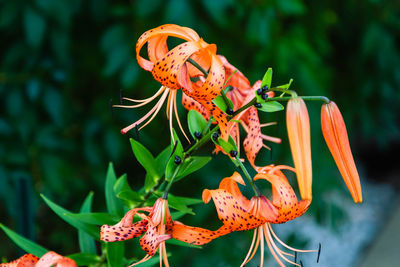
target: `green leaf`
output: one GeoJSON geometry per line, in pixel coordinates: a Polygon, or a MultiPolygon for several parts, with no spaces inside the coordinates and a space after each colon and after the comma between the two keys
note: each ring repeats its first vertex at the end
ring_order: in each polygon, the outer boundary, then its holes
{"type": "Polygon", "coordinates": [[[158,174],[156,166],[156,162],[149,150],[148,150],[141,144],[135,140],[131,138],[130,141],[132,149],[133,152],[136,158],[139,162],[145,169],[148,174],[155,180],[159,179],[160,175],[158,174]]]}
{"type": "MultiPolygon", "coordinates": [[[[224,151],[229,155],[229,154],[232,150],[237,151],[236,146],[229,142],[227,142],[220,137],[219,136],[217,142],[214,142],[218,145],[221,146],[224,151]]],[[[213,138],[212,140],[214,141],[213,138]]]]}
{"type": "Polygon", "coordinates": [[[74,260],[78,266],[87,266],[98,263],[101,261],[101,257],[95,254],[91,253],[77,253],[73,254],[67,255],[67,257],[74,260]]]}
{"type": "Polygon", "coordinates": [[[171,151],[172,150],[171,146],[167,146],[155,159],[157,172],[158,172],[158,178],[152,176],[147,173],[146,173],[144,189],[147,192],[155,186],[159,181],[164,174],[168,161],[170,157],[171,151]]]}
{"type": "MultiPolygon", "coordinates": [[[[96,253],[96,249],[95,240],[89,235],[83,231],[82,230],[78,230],[78,236],[80,251],[84,253],[96,253]]],[[[81,213],[91,212],[91,210],[93,199],[93,192],[90,192],[84,201],[81,207],[80,212],[81,213]]]]}
{"type": "Polygon", "coordinates": [[[284,106],[278,102],[276,101],[270,101],[266,102],[263,102],[261,103],[262,107],[260,108],[257,109],[264,112],[273,112],[280,111],[284,109],[284,106]]]}
{"type": "Polygon", "coordinates": [[[129,205],[127,206],[131,208],[134,206],[138,203],[142,202],[144,200],[143,196],[136,192],[132,190],[127,190],[119,193],[118,193],[117,197],[122,200],[129,205]]]}
{"type": "Polygon", "coordinates": [[[127,180],[127,175],[125,174],[118,178],[114,184],[113,188],[114,192],[116,195],[122,191],[131,190],[131,188],[127,180]]]}
{"type": "Polygon", "coordinates": [[[77,219],[67,215],[71,213],[71,212],[65,209],[46,198],[43,194],[41,196],[49,207],[62,219],[74,227],[87,233],[96,238],[96,240],[99,240],[99,232],[100,232],[98,227],[90,224],[84,223],[81,221],[77,219]]]}
{"type": "Polygon", "coordinates": [[[267,88],[271,88],[272,76],[273,72],[272,68],[268,68],[268,69],[264,76],[262,80],[261,87],[261,88],[265,86],[266,85],[269,87],[267,88]]]}
{"type": "Polygon", "coordinates": [[[233,104],[231,100],[227,98],[224,99],[224,97],[220,95],[216,97],[212,102],[225,113],[228,107],[233,108],[233,104]]]}
{"type": "Polygon", "coordinates": [[[2,224],[0,224],[0,227],[11,240],[22,249],[26,252],[34,255],[38,257],[42,256],[49,251],[45,248],[20,235],[8,228],[2,224]]]}
{"type": "Polygon", "coordinates": [[[198,170],[207,164],[211,159],[211,157],[193,156],[184,160],[177,176],[174,181],[177,181],[181,179],[198,170]]]}
{"type": "Polygon", "coordinates": [[[107,172],[105,184],[105,197],[107,209],[111,214],[117,215],[122,217],[124,213],[123,207],[120,201],[116,196],[115,192],[114,191],[114,186],[116,182],[117,181],[115,172],[113,166],[113,165],[110,161],[109,166],[107,172]]]}
{"type": "Polygon", "coordinates": [[[96,212],[94,213],[65,213],[65,216],[70,217],[70,218],[83,223],[95,225],[101,225],[105,224],[112,225],[117,223],[117,222],[122,218],[108,213],[104,213],[96,212]]]}
{"type": "Polygon", "coordinates": [[[31,46],[37,47],[41,44],[44,36],[46,25],[46,23],[44,19],[39,13],[34,10],[30,8],[26,8],[24,15],[24,19],[25,33],[27,41],[31,46]]]}
{"type": "Polygon", "coordinates": [[[197,203],[202,203],[202,200],[198,199],[181,197],[178,197],[171,194],[168,194],[168,205],[172,208],[182,212],[185,213],[194,215],[194,213],[191,208],[188,207],[188,205],[199,204],[197,203]]]}
{"type": "Polygon", "coordinates": [[[202,133],[206,126],[207,126],[207,122],[203,116],[198,112],[195,110],[193,109],[189,111],[187,117],[189,130],[193,138],[196,139],[195,135],[195,131],[196,132],[202,133]]]}
{"type": "Polygon", "coordinates": [[[123,242],[107,242],[105,246],[106,246],[107,252],[107,260],[108,266],[124,266],[125,259],[124,258],[124,253],[125,247],[123,242]]]}

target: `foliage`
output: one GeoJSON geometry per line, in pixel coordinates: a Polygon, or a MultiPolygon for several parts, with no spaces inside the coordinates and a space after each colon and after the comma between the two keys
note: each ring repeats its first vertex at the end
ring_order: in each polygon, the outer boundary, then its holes
{"type": "MultiPolygon", "coordinates": [[[[69,253],[75,253],[73,230],[65,228],[64,222],[55,219],[37,196],[40,192],[56,203],[76,211],[80,209],[86,221],[78,221],[75,213],[61,216],[68,222],[77,222],[88,227],[101,224],[98,220],[104,216],[89,215],[91,210],[104,212],[106,207],[112,209],[114,215],[122,213],[122,206],[131,208],[141,201],[138,188],[145,182],[144,193],[159,182],[160,170],[144,171],[132,158],[127,139],[119,134],[119,128],[140,116],[136,112],[116,110],[110,113],[109,102],[118,103],[120,94],[140,98],[149,96],[157,86],[148,73],[140,71],[132,48],[139,35],[149,28],[165,23],[175,23],[194,28],[210,42],[218,44],[218,52],[226,56],[253,81],[262,77],[267,66],[274,67],[276,82],[294,78],[292,87],[299,88],[306,94],[326,95],[335,99],[344,112],[352,137],[357,137],[359,148],[376,142],[384,148],[399,138],[398,114],[400,110],[398,89],[400,85],[399,4],[394,1],[270,1],[197,0],[193,1],[174,0],[160,1],[59,0],[9,1],[1,0],[0,5],[0,32],[2,36],[0,64],[0,199],[0,221],[7,225],[18,225],[17,232],[31,239],[69,253]],[[116,170],[123,169],[129,175],[109,178],[118,199],[101,198],[92,203],[90,195],[83,201],[89,190],[102,191],[105,166],[109,161],[117,162],[116,170]]],[[[342,187],[332,176],[337,175],[325,163],[331,161],[326,149],[322,148],[319,122],[312,120],[313,153],[323,151],[315,165],[319,176],[326,179],[316,179],[315,192],[319,194],[342,187]]],[[[171,147],[161,148],[158,143],[168,143],[168,136],[159,137],[159,126],[165,122],[159,117],[138,138],[146,147],[157,166],[166,166],[171,147]]],[[[192,175],[197,179],[182,180],[174,190],[199,197],[201,184],[217,185],[219,177],[226,177],[228,168],[220,168],[220,164],[210,162],[207,167],[214,170],[211,174],[201,169],[192,175]]],[[[80,231],[79,243],[83,253],[93,253],[91,237],[80,231]]],[[[1,241],[0,248],[9,258],[16,257],[15,248],[1,241]]],[[[204,224],[215,225],[216,221],[209,220],[213,210],[199,211],[204,224]]],[[[282,160],[287,153],[273,145],[271,157],[282,160]]],[[[202,157],[186,164],[191,168],[208,163],[208,158],[202,157]]],[[[322,219],[325,203],[316,202],[312,207],[322,219]]],[[[310,106],[311,117],[317,117],[319,107],[310,106]]],[[[196,252],[182,253],[182,263],[196,252]]],[[[285,136],[284,125],[276,129],[277,135],[285,136]]],[[[280,113],[264,115],[282,121],[280,113]]],[[[226,262],[235,262],[230,257],[230,249],[226,249],[226,262]]],[[[239,236],[237,235],[226,239],[233,245],[239,236]]],[[[90,254],[85,260],[100,260],[90,254]]],[[[201,123],[197,122],[190,127],[197,129],[201,123]]],[[[224,245],[217,240],[214,247],[224,245]]],[[[107,217],[108,223],[117,217],[107,217]]],[[[192,210],[186,205],[185,213],[192,210]]],[[[198,266],[207,264],[199,260],[198,266]]],[[[211,260],[219,255],[210,255],[211,260]]]]}

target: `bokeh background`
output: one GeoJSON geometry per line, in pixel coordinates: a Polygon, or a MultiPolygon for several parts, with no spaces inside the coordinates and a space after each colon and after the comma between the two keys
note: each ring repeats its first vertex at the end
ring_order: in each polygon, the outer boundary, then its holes
{"type": "MultiPolygon", "coordinates": [[[[399,172],[398,155],[400,143],[400,2],[380,0],[359,1],[275,0],[266,1],[204,0],[134,0],[130,1],[92,0],[52,0],[12,1],[0,0],[0,222],[43,245],[63,254],[77,253],[77,232],[52,213],[38,195],[42,193],[68,209],[76,211],[89,191],[95,192],[94,211],[105,211],[104,198],[104,179],[108,162],[113,161],[118,174],[126,173],[133,188],[139,188],[143,183],[144,171],[132,155],[128,139],[136,134],[120,135],[120,129],[139,118],[148,109],[132,110],[110,109],[111,104],[118,104],[121,95],[138,99],[152,95],[159,86],[152,78],[151,74],[140,69],[135,58],[134,45],[138,37],[146,30],[167,23],[174,23],[193,28],[208,42],[217,44],[219,53],[224,55],[253,82],[261,78],[268,67],[274,69],[273,84],[282,84],[293,78],[293,88],[303,95],[324,95],[335,101],[341,109],[346,121],[356,161],[362,171],[363,181],[375,183],[388,183],[393,190],[399,189],[399,172]]],[[[314,200],[308,216],[324,227],[334,231],[347,222],[345,209],[324,196],[334,193],[344,198],[350,198],[322,138],[319,119],[320,103],[309,103],[312,129],[312,150],[314,157],[314,200]]],[[[236,233],[201,250],[173,248],[171,262],[185,267],[193,261],[200,267],[210,261],[212,266],[236,266],[245,253],[251,237],[245,233],[236,233]]],[[[231,174],[227,167],[229,162],[218,154],[214,161],[188,179],[181,182],[172,189],[174,194],[201,198],[202,188],[216,188],[220,179],[231,174]]],[[[283,137],[282,145],[272,145],[272,153],[265,151],[257,158],[260,163],[280,162],[291,164],[285,132],[284,113],[262,115],[262,121],[279,121],[280,125],[265,129],[265,133],[283,137]]],[[[156,155],[169,143],[168,133],[160,137],[160,132],[166,132],[166,118],[162,113],[140,133],[140,141],[156,155]]],[[[213,206],[196,205],[197,216],[184,216],[184,222],[217,228],[218,223],[213,206]]],[[[0,255],[12,259],[21,253],[4,234],[0,233],[0,255]]],[[[309,241],[290,236],[290,244],[305,244],[309,241]]],[[[186,118],[186,112],[181,108],[181,119],[186,118]]]]}

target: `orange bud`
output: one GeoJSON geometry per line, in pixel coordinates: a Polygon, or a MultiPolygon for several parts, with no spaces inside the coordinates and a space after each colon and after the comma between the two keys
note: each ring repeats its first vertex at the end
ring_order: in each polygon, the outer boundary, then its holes
{"type": "Polygon", "coordinates": [[[355,203],[359,203],[362,202],[362,195],[359,177],[352,154],[349,142],[346,127],[343,118],[336,104],[332,100],[330,103],[322,105],[321,114],[321,124],[323,135],[331,153],[332,154],[342,176],[352,196],[355,203]]]}
{"type": "Polygon", "coordinates": [[[287,105],[287,111],[286,116],[288,136],[290,144],[293,159],[297,175],[300,193],[303,200],[312,200],[312,168],[311,157],[310,134],[310,126],[309,117],[306,105],[302,98],[297,97],[290,100],[287,105]]]}

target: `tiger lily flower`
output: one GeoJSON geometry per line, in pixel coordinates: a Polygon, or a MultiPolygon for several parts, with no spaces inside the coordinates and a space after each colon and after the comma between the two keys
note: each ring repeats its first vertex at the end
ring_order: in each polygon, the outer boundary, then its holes
{"type": "Polygon", "coordinates": [[[250,200],[243,196],[237,184],[245,185],[242,177],[236,172],[230,177],[224,178],[221,182],[218,189],[214,190],[205,189],[203,192],[203,202],[208,203],[212,198],[216,207],[219,219],[223,222],[223,226],[214,232],[218,237],[234,231],[255,230],[250,248],[241,266],[247,264],[254,256],[259,246],[261,247],[261,259],[260,266],[263,266],[264,250],[264,237],[270,250],[274,257],[281,266],[284,266],[281,260],[300,266],[286,257],[295,255],[283,251],[276,245],[275,240],[287,249],[298,252],[312,252],[307,250],[298,250],[287,245],[279,239],[273,230],[271,224],[279,224],[296,218],[302,215],[308,208],[311,201],[307,200],[297,201],[297,198],[292,188],[283,174],[280,170],[287,169],[294,171],[294,169],[287,166],[268,166],[259,169],[260,173],[255,176],[253,180],[264,179],[268,181],[272,184],[273,192],[273,200],[272,204],[265,196],[254,197],[250,200]]]}
{"type": "Polygon", "coordinates": [[[124,129],[120,132],[125,133],[151,116],[148,122],[152,120],[159,111],[169,93],[167,108],[168,115],[170,122],[171,136],[172,134],[172,111],[174,110],[176,116],[180,127],[183,133],[182,127],[177,116],[176,101],[176,93],[178,89],[182,89],[183,93],[195,100],[213,115],[220,126],[221,130],[221,136],[226,140],[228,139],[227,124],[226,116],[212,101],[221,91],[225,77],[223,65],[221,61],[216,54],[216,45],[206,43],[196,32],[191,29],[171,24],[167,24],[147,31],[140,36],[136,45],[136,55],[139,65],[144,69],[151,72],[154,78],[162,84],[161,88],[154,96],[144,100],[127,99],[141,104],[126,107],[134,108],[148,104],[158,96],[162,94],[161,98],[153,108],[142,118],[124,129]],[[179,38],[184,40],[185,42],[169,50],[167,44],[167,38],[171,36],[179,38]],[[204,69],[208,71],[208,76],[202,73],[189,63],[187,63],[187,59],[192,59],[204,69]],[[148,45],[148,59],[143,58],[140,54],[141,49],[147,43],[148,45]],[[196,78],[197,82],[192,82],[190,78],[196,78]]]}
{"type": "Polygon", "coordinates": [[[123,241],[144,235],[139,241],[141,248],[145,251],[147,255],[139,261],[129,266],[134,266],[144,262],[153,257],[158,250],[160,257],[160,267],[164,263],[165,266],[169,266],[166,249],[165,241],[173,238],[187,243],[191,243],[201,245],[209,242],[218,236],[210,230],[198,227],[191,227],[183,224],[177,221],[172,220],[168,206],[168,200],[160,198],[155,202],[153,207],[145,207],[132,209],[124,216],[120,222],[112,226],[104,224],[101,228],[100,239],[107,242],[123,241]],[[139,216],[143,220],[133,223],[133,219],[135,215],[139,216]],[[194,236],[199,239],[193,240],[194,236]],[[149,213],[146,215],[142,212],[149,213]]]}
{"type": "Polygon", "coordinates": [[[71,259],[60,255],[52,251],[50,251],[43,255],[40,259],[32,254],[26,254],[21,257],[20,258],[9,263],[0,263],[0,267],[49,267],[53,266],[58,267],[77,267],[76,262],[71,259]]]}
{"type": "Polygon", "coordinates": [[[144,258],[129,266],[134,266],[144,262],[152,258],[158,249],[160,258],[160,267],[163,261],[165,266],[169,266],[166,252],[165,241],[171,238],[170,229],[172,225],[172,221],[168,207],[167,200],[160,198],[155,203],[153,207],[136,208],[131,210],[124,216],[120,222],[113,226],[105,225],[101,227],[100,239],[107,242],[123,241],[129,239],[137,237],[144,234],[142,238],[139,241],[141,247],[147,254],[144,258]],[[132,222],[135,215],[136,215],[143,219],[133,224],[132,222]],[[150,213],[147,215],[141,212],[145,212],[150,213]]]}
{"type": "Polygon", "coordinates": [[[303,99],[299,97],[296,97],[288,101],[286,114],[287,128],[288,135],[290,146],[298,181],[300,193],[303,200],[312,200],[312,168],[311,157],[310,134],[310,126],[309,117],[306,105],[303,99]]]}
{"type": "Polygon", "coordinates": [[[362,195],[361,186],[357,169],[354,162],[348,138],[346,127],[342,116],[336,104],[332,100],[328,103],[322,105],[321,114],[321,125],[324,138],[344,180],[350,192],[355,203],[362,203],[362,195]]]}

